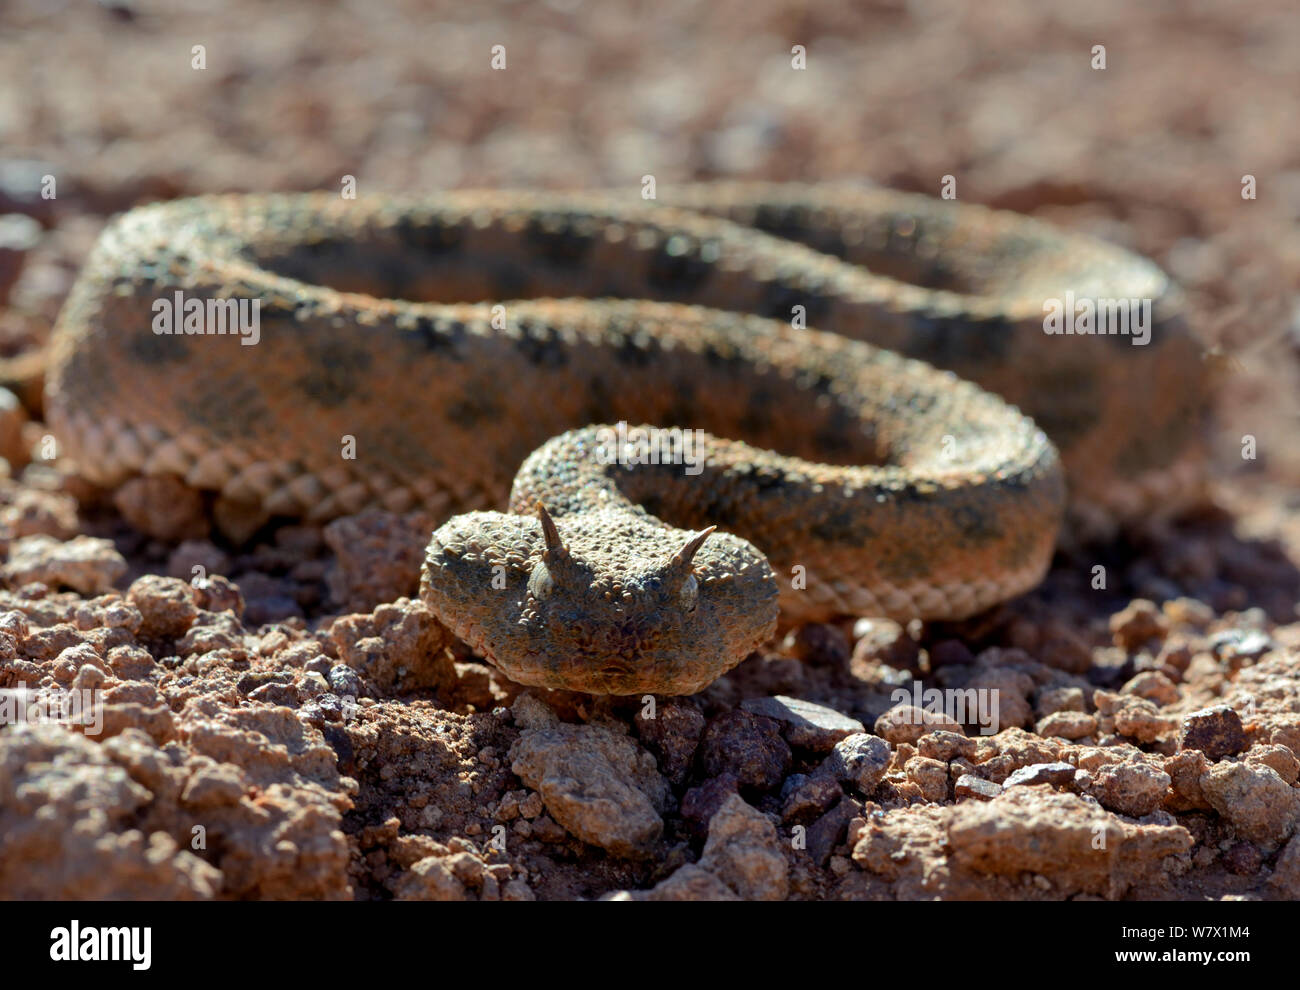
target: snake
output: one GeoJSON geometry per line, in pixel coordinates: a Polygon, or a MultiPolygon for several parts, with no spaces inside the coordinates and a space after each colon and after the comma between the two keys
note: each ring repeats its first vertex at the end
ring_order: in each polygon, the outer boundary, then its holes
{"type": "Polygon", "coordinates": [[[439,622],[517,684],[593,694],[695,694],[789,626],[860,615],[926,621],[963,620],[1040,584],[1060,539],[1172,511],[1199,490],[1210,389],[1183,295],[1159,266],[1124,247],[1011,212],[881,188],[829,183],[698,183],[658,191],[467,190],[417,196],[286,193],[208,195],[136,207],[108,222],[69,294],[52,335],[46,401],[48,423],[84,478],[107,489],[159,475],[264,519],[327,520],[368,510],[429,513],[439,524],[425,550],[418,594],[439,622]],[[1050,326],[1046,316],[1060,299],[1132,301],[1134,325],[1104,333],[1050,326]]]}

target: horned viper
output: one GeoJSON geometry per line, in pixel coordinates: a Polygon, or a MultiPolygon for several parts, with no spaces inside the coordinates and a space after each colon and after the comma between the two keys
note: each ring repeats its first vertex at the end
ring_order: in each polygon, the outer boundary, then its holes
{"type": "Polygon", "coordinates": [[[452,516],[430,540],[420,592],[444,624],[517,682],[596,693],[689,693],[701,689],[773,635],[779,608],[792,623],[855,613],[926,619],[960,619],[1033,587],[1047,570],[1070,485],[1069,518],[1081,526],[1127,519],[1184,501],[1197,485],[1207,385],[1179,294],[1159,268],[1123,249],[1012,214],[883,190],[754,184],[680,187],[662,205],[615,193],[459,192],[419,199],[301,194],[194,198],[130,210],[107,227],[64,308],[54,340],[47,403],[51,424],[90,480],[111,487],[133,476],[168,474],[264,513],[322,520],[374,506],[452,516]],[[1145,333],[1046,332],[1053,299],[1149,304],[1145,333]],[[256,303],[257,341],[203,322],[162,333],[158,314],[172,299],[256,303]]]}

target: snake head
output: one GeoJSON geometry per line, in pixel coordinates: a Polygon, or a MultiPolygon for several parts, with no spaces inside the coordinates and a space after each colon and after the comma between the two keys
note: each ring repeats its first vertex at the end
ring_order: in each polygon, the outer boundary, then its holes
{"type": "Polygon", "coordinates": [[[748,542],[710,527],[697,533],[674,529],[643,515],[598,510],[554,519],[539,505],[536,519],[498,513],[473,513],[455,518],[435,532],[426,559],[420,594],[445,624],[517,683],[596,694],[688,694],[698,691],[745,658],[774,632],[777,613],[777,585],[766,558],[748,542]]]}

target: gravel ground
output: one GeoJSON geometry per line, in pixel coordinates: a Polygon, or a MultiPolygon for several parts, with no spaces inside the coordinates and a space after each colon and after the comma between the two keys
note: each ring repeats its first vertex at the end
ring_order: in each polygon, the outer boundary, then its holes
{"type": "Polygon", "coordinates": [[[1290,0],[1233,3],[874,2],[808,8],[774,2],[300,3],[16,0],[0,8],[0,348],[14,395],[0,394],[0,694],[0,897],[453,899],[682,898],[1300,898],[1300,401],[1300,21],[1290,0]],[[804,627],[696,696],[641,704],[521,691],[444,636],[412,591],[428,518],[373,515],[264,533],[244,548],[225,543],[163,490],[95,491],[51,451],[41,417],[40,350],[74,276],[108,215],[138,203],[210,191],[333,188],[352,174],[361,193],[488,185],[635,187],[649,173],[661,183],[695,178],[860,179],[933,194],[950,174],[961,199],[1021,210],[1149,254],[1182,282],[1220,378],[1212,505],[1191,517],[1060,556],[1043,588],[975,621],[917,628],[876,621],[804,627]],[[915,681],[931,689],[996,691],[1000,734],[980,734],[984,714],[907,716],[915,681]],[[73,696],[102,698],[95,725],[40,724],[17,715],[73,696]],[[132,523],[168,508],[174,540],[149,539],[132,523]],[[1087,580],[1098,562],[1112,575],[1104,591],[1087,580]],[[56,178],[56,198],[40,198],[43,175],[56,178]],[[791,68],[794,45],[806,48],[807,69],[791,68]]]}

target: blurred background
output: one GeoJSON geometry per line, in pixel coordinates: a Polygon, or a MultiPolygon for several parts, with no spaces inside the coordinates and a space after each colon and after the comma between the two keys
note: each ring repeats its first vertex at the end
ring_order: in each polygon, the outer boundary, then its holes
{"type": "Polygon", "coordinates": [[[261,0],[0,0],[0,354],[12,355],[38,348],[106,216],[142,201],[213,191],[338,188],[342,175],[356,175],[359,191],[416,193],[461,186],[587,187],[715,178],[854,179],[937,195],[944,175],[954,175],[959,199],[1016,209],[1110,239],[1154,257],[1188,289],[1209,359],[1225,371],[1216,469],[1241,524],[1300,544],[1300,10],[1294,0],[1144,0],[1004,0],[793,3],[784,0],[467,2],[261,0]],[[1258,459],[1242,461],[1241,436],[1257,437],[1258,459]],[[57,177],[57,199],[39,198],[45,175],[57,177]],[[1256,199],[1241,197],[1246,175],[1255,177],[1256,199]],[[793,47],[802,46],[807,67],[795,69],[793,47]]]}

